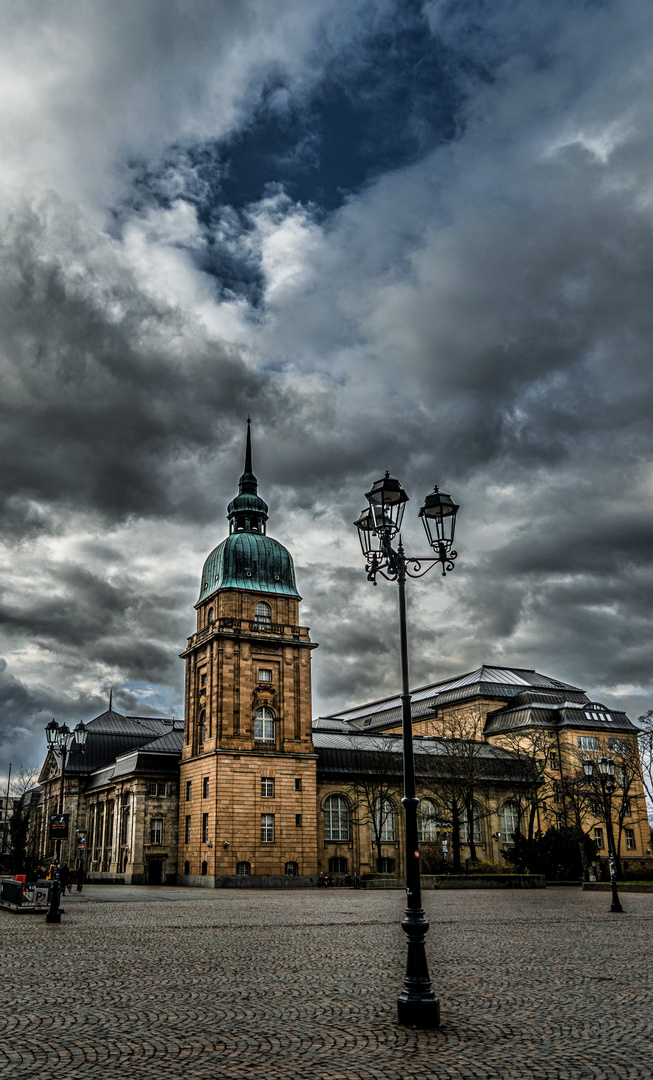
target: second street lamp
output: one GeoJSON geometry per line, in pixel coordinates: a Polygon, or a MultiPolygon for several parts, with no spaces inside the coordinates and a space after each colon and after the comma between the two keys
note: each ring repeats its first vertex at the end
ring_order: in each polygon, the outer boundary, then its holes
{"type": "MultiPolygon", "coordinates": [[[[59,726],[54,719],[45,727],[48,746],[61,760],[58,806],[58,815],[63,815],[65,767],[67,755],[75,742],[83,746],[87,737],[87,726],[80,720],[72,733],[65,723],[59,726]]],[[[49,910],[46,915],[46,923],[61,923],[60,897],[61,893],[60,875],[61,836],[55,840],[55,848],[53,868],[53,877],[49,910]]]]}
{"type": "MultiPolygon", "coordinates": [[[[622,912],[623,908],[620,902],[617,890],[616,873],[616,863],[612,822],[612,796],[616,787],[614,760],[602,756],[597,762],[599,784],[602,798],[603,814],[606,829],[608,848],[609,868],[612,897],[610,911],[616,913],[622,912]]],[[[583,761],[583,769],[588,780],[592,780],[594,773],[594,761],[588,758],[583,761]]]]}
{"type": "Polygon", "coordinates": [[[437,488],[427,496],[419,513],[424,525],[429,544],[435,554],[418,558],[406,556],[399,532],[408,496],[399,483],[387,471],[383,478],[375,482],[366,496],[369,504],[355,523],[365,558],[368,579],[375,585],[379,574],[387,580],[398,581],[399,603],[404,791],[402,802],[405,812],[406,906],[402,927],[407,937],[407,959],[404,988],[398,999],[398,1023],[415,1028],[436,1028],[440,1022],[439,1003],[432,990],[425,950],[425,935],[429,927],[421,902],[417,812],[419,801],[416,796],[411,704],[409,684],[405,587],[407,577],[420,577],[436,564],[441,564],[443,576],[453,569],[457,554],[452,547],[458,506],[437,488]],[[392,545],[398,535],[397,548],[392,545]]]}

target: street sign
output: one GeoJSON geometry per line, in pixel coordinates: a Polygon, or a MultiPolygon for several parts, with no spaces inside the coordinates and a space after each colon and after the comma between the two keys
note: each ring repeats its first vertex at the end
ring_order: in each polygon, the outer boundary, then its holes
{"type": "Polygon", "coordinates": [[[50,820],[50,839],[68,839],[69,814],[52,814],[50,820]]]}

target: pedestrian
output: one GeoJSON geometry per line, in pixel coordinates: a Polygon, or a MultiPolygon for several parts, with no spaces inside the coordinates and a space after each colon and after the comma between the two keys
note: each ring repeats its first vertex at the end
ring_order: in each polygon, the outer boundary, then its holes
{"type": "Polygon", "coordinates": [[[75,877],[77,884],[77,892],[80,893],[82,892],[83,883],[85,878],[85,873],[84,868],[82,863],[80,861],[80,864],[76,871],[75,877]]]}
{"type": "Polygon", "coordinates": [[[67,864],[65,864],[60,867],[59,878],[61,894],[64,895],[67,887],[70,883],[71,872],[67,864]]]}

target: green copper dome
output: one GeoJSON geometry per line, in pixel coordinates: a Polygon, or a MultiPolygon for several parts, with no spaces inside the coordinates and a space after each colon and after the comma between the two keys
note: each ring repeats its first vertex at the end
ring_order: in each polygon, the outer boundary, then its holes
{"type": "Polygon", "coordinates": [[[251,590],[256,592],[290,596],[298,598],[292,558],[286,548],[277,541],[265,535],[244,531],[231,534],[211,552],[204,564],[200,594],[198,604],[202,602],[219,589],[232,588],[251,590]]]}
{"type": "Polygon", "coordinates": [[[258,494],[257,480],[252,471],[250,419],[248,418],[245,470],[239,481],[239,493],[228,505],[230,535],[211,552],[204,565],[198,605],[219,589],[234,588],[290,596],[299,598],[295,582],[293,562],[289,552],[277,541],[266,535],[266,529],[268,506],[258,494]]]}

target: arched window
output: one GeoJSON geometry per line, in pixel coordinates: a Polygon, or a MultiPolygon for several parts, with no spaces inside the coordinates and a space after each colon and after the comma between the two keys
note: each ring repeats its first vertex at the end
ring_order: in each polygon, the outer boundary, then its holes
{"type": "Polygon", "coordinates": [[[382,857],[377,860],[377,872],[385,874],[394,874],[395,870],[395,860],[387,857],[382,857]]]}
{"type": "Polygon", "coordinates": [[[284,872],[286,876],[298,876],[298,862],[286,862],[284,872]]]}
{"type": "Polygon", "coordinates": [[[332,795],[327,798],[324,805],[324,828],[325,840],[338,841],[347,841],[349,837],[349,810],[347,802],[342,796],[332,795]]]}
{"type": "Polygon", "coordinates": [[[238,862],[236,868],[236,876],[250,876],[251,870],[251,864],[248,862],[238,862]]]}
{"type": "Polygon", "coordinates": [[[208,623],[210,624],[214,623],[215,619],[215,616],[213,607],[210,607],[208,611],[208,623]]]}
{"type": "Polygon", "coordinates": [[[329,859],[328,867],[330,874],[347,874],[348,870],[348,860],[344,857],[333,857],[329,859]]]}
{"type": "Polygon", "coordinates": [[[208,865],[206,861],[203,861],[201,865],[201,873],[202,877],[207,875],[208,865]]]}
{"type": "Polygon", "coordinates": [[[255,609],[255,623],[261,626],[270,626],[272,621],[271,616],[271,608],[269,604],[263,601],[257,603],[255,609]]]}
{"type": "Polygon", "coordinates": [[[395,816],[393,804],[388,798],[376,798],[373,810],[374,819],[373,832],[374,836],[378,835],[381,841],[395,841],[395,816]]]}
{"type": "Polygon", "coordinates": [[[258,707],[255,713],[254,724],[254,741],[275,743],[275,714],[268,706],[258,707]]]}
{"type": "Polygon", "coordinates": [[[204,743],[206,736],[206,712],[202,710],[199,717],[199,742],[204,743]]]}
{"type": "MultiPolygon", "coordinates": [[[[473,838],[474,844],[478,844],[482,843],[481,823],[481,809],[479,805],[474,802],[473,811],[473,838]]],[[[462,814],[460,831],[461,841],[466,844],[469,844],[468,825],[466,810],[462,814]]]]}
{"type": "Polygon", "coordinates": [[[187,859],[184,863],[184,875],[189,875],[190,871],[190,864],[188,860],[187,859]]]}
{"type": "Polygon", "coordinates": [[[501,814],[501,825],[502,841],[509,843],[514,842],[515,835],[519,830],[519,807],[514,803],[507,803],[502,807],[501,814]]]}
{"type": "Polygon", "coordinates": [[[434,804],[428,800],[423,800],[419,803],[417,818],[418,838],[420,842],[435,842],[437,839],[437,817],[434,804]]]}

